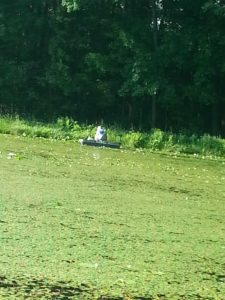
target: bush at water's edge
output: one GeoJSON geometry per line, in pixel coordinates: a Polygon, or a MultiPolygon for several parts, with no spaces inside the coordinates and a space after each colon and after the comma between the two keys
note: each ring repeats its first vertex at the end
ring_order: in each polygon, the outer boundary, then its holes
{"type": "MultiPolygon", "coordinates": [[[[164,132],[159,129],[154,129],[149,132],[127,131],[115,126],[106,126],[107,130],[108,140],[112,142],[121,142],[122,147],[134,149],[137,148],[149,149],[152,151],[161,151],[179,153],[204,155],[225,156],[225,140],[218,137],[214,137],[209,135],[198,136],[194,134],[190,136],[183,134],[176,134],[169,132],[164,132]]],[[[47,124],[34,121],[27,121],[18,117],[11,117],[5,116],[0,118],[0,133],[5,134],[19,135],[33,137],[38,137],[62,140],[77,140],[81,138],[86,138],[89,136],[93,137],[96,129],[94,125],[79,124],[75,121],[69,118],[59,118],[56,122],[47,124]]]]}

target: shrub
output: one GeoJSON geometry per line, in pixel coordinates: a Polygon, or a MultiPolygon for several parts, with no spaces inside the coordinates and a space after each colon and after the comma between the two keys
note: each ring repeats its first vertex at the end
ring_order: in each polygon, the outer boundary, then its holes
{"type": "MultiPolygon", "coordinates": [[[[183,134],[185,133],[175,134],[168,132],[164,132],[159,129],[154,129],[147,133],[138,131],[126,131],[117,126],[113,126],[106,129],[109,142],[120,142],[123,147],[132,149],[139,148],[145,148],[154,151],[174,152],[179,153],[193,154],[208,155],[225,156],[225,140],[220,138],[210,136],[206,134],[200,137],[194,134],[190,136],[183,134]]],[[[21,135],[25,136],[58,139],[72,139],[77,140],[81,138],[94,137],[96,129],[96,125],[88,125],[80,124],[72,119],[67,117],[65,118],[58,118],[56,122],[51,124],[47,124],[35,122],[28,122],[18,117],[3,116],[5,117],[0,117],[0,133],[7,134],[21,135]]]]}
{"type": "Polygon", "coordinates": [[[5,117],[1,117],[0,120],[0,133],[5,134],[9,134],[11,130],[11,123],[9,119],[5,117]]]}
{"type": "Polygon", "coordinates": [[[208,154],[212,154],[221,155],[225,152],[225,141],[219,138],[211,137],[210,135],[206,135],[206,134],[202,136],[199,141],[200,147],[202,149],[202,153],[206,155],[208,154]]]}
{"type": "Polygon", "coordinates": [[[137,148],[144,147],[145,143],[145,135],[143,133],[137,132],[132,132],[134,131],[127,133],[122,136],[121,140],[122,144],[124,147],[133,148],[137,148]]]}
{"type": "Polygon", "coordinates": [[[164,146],[164,133],[159,129],[155,129],[150,132],[148,141],[146,146],[150,149],[155,151],[156,150],[162,150],[164,146]]]}

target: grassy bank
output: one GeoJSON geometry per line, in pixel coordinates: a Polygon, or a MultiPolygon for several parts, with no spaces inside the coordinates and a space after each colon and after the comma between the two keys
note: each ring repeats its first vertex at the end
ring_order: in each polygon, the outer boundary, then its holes
{"type": "Polygon", "coordinates": [[[9,135],[0,135],[0,299],[60,299],[75,300],[80,299],[97,300],[197,300],[223,300],[225,295],[224,248],[224,218],[225,180],[223,159],[213,160],[170,156],[142,151],[103,149],[81,146],[77,143],[45,139],[34,139],[9,135]]]}
{"type": "MultiPolygon", "coordinates": [[[[142,148],[149,149],[152,151],[158,151],[178,153],[191,154],[209,156],[225,156],[225,140],[218,137],[213,137],[209,135],[198,136],[194,134],[190,136],[183,134],[175,134],[168,132],[164,132],[158,129],[155,129],[149,132],[142,132],[126,131],[117,127],[108,127],[107,130],[109,141],[121,143],[122,147],[134,149],[135,148],[142,148]]],[[[96,129],[94,125],[89,125],[79,124],[75,121],[68,118],[60,118],[54,123],[47,124],[36,122],[30,122],[20,118],[2,117],[0,119],[0,133],[6,134],[19,135],[31,137],[40,137],[59,140],[76,140],[90,136],[93,137],[96,129]]]]}

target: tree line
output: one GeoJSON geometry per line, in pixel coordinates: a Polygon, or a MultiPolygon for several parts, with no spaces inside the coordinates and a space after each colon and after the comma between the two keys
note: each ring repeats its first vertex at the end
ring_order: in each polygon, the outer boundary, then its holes
{"type": "Polygon", "coordinates": [[[0,0],[0,113],[15,112],[41,119],[53,119],[59,116],[67,116],[82,122],[98,122],[102,120],[107,123],[144,130],[152,128],[160,128],[167,131],[184,131],[192,133],[208,133],[225,136],[225,58],[224,54],[225,40],[225,2],[220,0],[16,0],[0,0]]]}

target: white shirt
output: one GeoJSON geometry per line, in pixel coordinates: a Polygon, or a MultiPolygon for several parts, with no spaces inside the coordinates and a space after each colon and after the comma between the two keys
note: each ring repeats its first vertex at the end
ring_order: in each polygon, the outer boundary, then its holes
{"type": "Polygon", "coordinates": [[[98,126],[97,129],[95,136],[95,140],[97,141],[101,140],[105,133],[104,127],[103,129],[101,126],[98,126]]]}

